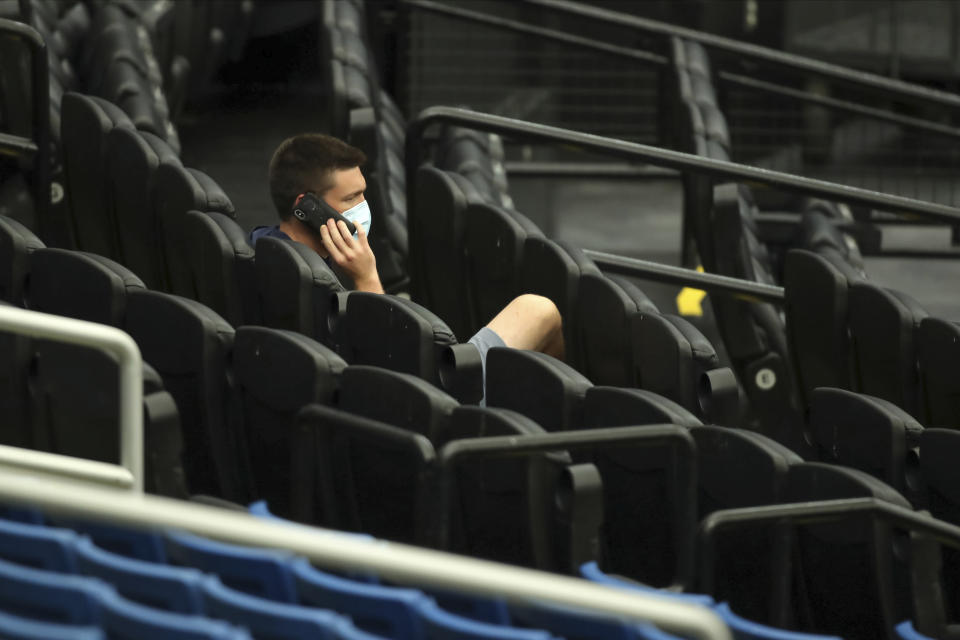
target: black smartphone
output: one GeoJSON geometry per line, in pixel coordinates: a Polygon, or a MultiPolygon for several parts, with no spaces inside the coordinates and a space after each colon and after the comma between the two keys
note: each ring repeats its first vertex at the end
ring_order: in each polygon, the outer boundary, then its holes
{"type": "Polygon", "coordinates": [[[328,220],[332,218],[337,221],[343,221],[351,235],[356,234],[356,229],[353,223],[344,217],[321,198],[311,192],[307,192],[298,196],[293,208],[293,215],[308,226],[318,233],[328,220]]]}

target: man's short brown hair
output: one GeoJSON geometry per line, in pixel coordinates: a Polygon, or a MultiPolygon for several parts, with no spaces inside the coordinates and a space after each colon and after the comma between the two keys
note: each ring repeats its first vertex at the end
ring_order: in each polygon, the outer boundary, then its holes
{"type": "Polygon", "coordinates": [[[272,200],[281,220],[289,218],[296,197],[307,190],[318,188],[317,181],[321,181],[317,195],[321,195],[333,186],[332,173],[336,170],[343,170],[361,166],[366,162],[366,156],[362,151],[334,137],[316,133],[303,133],[284,140],[275,151],[269,165],[269,185],[272,200]]]}

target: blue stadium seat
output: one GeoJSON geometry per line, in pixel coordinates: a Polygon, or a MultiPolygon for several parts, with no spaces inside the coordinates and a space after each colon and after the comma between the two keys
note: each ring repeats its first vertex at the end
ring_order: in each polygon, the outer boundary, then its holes
{"type": "Polygon", "coordinates": [[[895,628],[897,633],[902,640],[933,640],[932,638],[922,635],[915,630],[911,621],[908,620],[900,623],[895,628]]]}
{"type": "Polygon", "coordinates": [[[250,636],[245,630],[234,627],[224,622],[195,615],[186,615],[157,610],[143,605],[128,601],[115,594],[104,599],[102,603],[102,624],[112,640],[250,640],[250,636]]]}
{"type": "Polygon", "coordinates": [[[0,561],[0,609],[16,614],[42,621],[78,625],[96,624],[100,618],[100,602],[113,592],[112,588],[97,579],[69,575],[31,568],[0,561]]]}
{"type": "Polygon", "coordinates": [[[778,629],[753,622],[740,617],[731,611],[728,604],[724,602],[716,606],[714,610],[731,629],[736,640],[841,640],[839,636],[812,634],[778,629]]]}
{"type": "Polygon", "coordinates": [[[106,636],[101,629],[95,626],[82,626],[42,622],[13,615],[0,611],[0,636],[6,640],[105,640],[106,636]]]}
{"type": "Polygon", "coordinates": [[[604,573],[595,561],[582,564],[580,568],[580,576],[590,581],[609,586],[640,591],[647,594],[660,595],[670,598],[679,599],[692,604],[699,604],[704,606],[711,607],[715,605],[713,598],[706,594],[684,593],[674,592],[658,589],[636,582],[615,577],[604,573]]]}
{"type": "Polygon", "coordinates": [[[196,568],[206,572],[217,574],[225,585],[244,593],[279,602],[297,603],[296,588],[289,566],[290,554],[223,543],[184,533],[178,532],[167,534],[169,556],[172,563],[196,568]]]}
{"type": "Polygon", "coordinates": [[[127,527],[113,526],[105,524],[80,521],[69,519],[57,519],[55,523],[59,526],[67,527],[90,537],[97,546],[103,549],[129,557],[156,563],[167,563],[167,556],[163,537],[156,532],[127,527]]]}
{"type": "Polygon", "coordinates": [[[134,559],[100,549],[87,538],[83,538],[75,543],[76,564],[80,573],[98,578],[114,586],[121,595],[133,601],[163,610],[187,614],[202,614],[202,598],[199,587],[204,574],[192,569],[175,567],[134,559]]]}
{"type": "Polygon", "coordinates": [[[546,631],[530,629],[522,629],[504,625],[491,624],[460,616],[441,609],[439,605],[431,601],[423,601],[417,609],[422,621],[428,640],[552,640],[553,636],[546,631]]]}
{"type": "Polygon", "coordinates": [[[424,601],[429,599],[423,592],[413,589],[369,584],[323,572],[315,568],[304,558],[298,558],[293,563],[293,574],[297,583],[297,589],[301,603],[333,610],[351,617],[355,625],[368,632],[398,640],[419,640],[424,638],[423,627],[416,608],[424,601]]]}
{"type": "Polygon", "coordinates": [[[76,571],[76,564],[73,548],[77,540],[77,534],[69,530],[6,520],[0,520],[0,558],[19,564],[46,570],[72,573],[76,571]]]}
{"type": "Polygon", "coordinates": [[[562,636],[567,640],[678,640],[675,636],[669,635],[648,624],[637,624],[611,618],[597,616],[588,612],[544,603],[511,607],[511,614],[517,622],[529,627],[545,629],[562,636]]]}
{"type": "Polygon", "coordinates": [[[349,620],[329,611],[273,601],[245,594],[226,587],[213,575],[204,580],[203,589],[207,615],[242,625],[252,632],[255,637],[276,640],[365,640],[373,640],[378,637],[356,629],[349,620]]]}

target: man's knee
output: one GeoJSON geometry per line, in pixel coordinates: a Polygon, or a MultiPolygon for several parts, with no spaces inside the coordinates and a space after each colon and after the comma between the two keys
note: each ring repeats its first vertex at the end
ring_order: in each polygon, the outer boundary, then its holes
{"type": "Polygon", "coordinates": [[[553,301],[546,297],[534,294],[523,294],[513,300],[510,305],[516,305],[522,317],[536,323],[547,331],[559,330],[562,325],[562,316],[553,301]]]}

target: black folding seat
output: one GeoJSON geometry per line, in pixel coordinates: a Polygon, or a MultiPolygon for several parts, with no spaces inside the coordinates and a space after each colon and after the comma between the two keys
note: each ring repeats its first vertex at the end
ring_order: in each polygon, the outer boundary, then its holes
{"type": "Polygon", "coordinates": [[[932,317],[922,319],[916,335],[916,342],[922,388],[921,408],[920,414],[926,426],[960,429],[960,376],[956,375],[957,364],[960,360],[960,324],[932,317]]]}
{"type": "Polygon", "coordinates": [[[440,168],[458,173],[469,180],[488,203],[512,209],[513,203],[508,193],[506,173],[502,163],[503,155],[502,144],[497,136],[457,127],[446,127],[443,131],[437,154],[436,165],[440,168]]]}
{"type": "Polygon", "coordinates": [[[98,94],[118,106],[129,116],[131,121],[138,130],[161,136],[166,134],[165,125],[155,108],[155,103],[146,79],[133,62],[127,59],[117,58],[110,62],[98,94]]]}
{"type": "Polygon", "coordinates": [[[686,427],[701,426],[701,421],[691,412],[668,398],[643,389],[605,386],[596,385],[586,390],[584,402],[584,417],[583,428],[594,428],[656,424],[674,424],[686,427]]]}
{"type": "Polygon", "coordinates": [[[1,216],[0,221],[0,300],[4,301],[16,306],[23,306],[24,287],[29,271],[29,258],[31,253],[38,249],[44,248],[44,243],[38,238],[26,227],[12,218],[1,216]]]}
{"type": "Polygon", "coordinates": [[[463,214],[464,218],[463,255],[465,278],[462,285],[460,300],[465,301],[469,322],[465,335],[473,333],[492,319],[513,299],[525,291],[521,290],[520,273],[524,246],[527,236],[543,236],[534,224],[519,213],[508,212],[499,206],[485,203],[474,202],[467,204],[463,214]]]}
{"type": "Polygon", "coordinates": [[[811,395],[817,387],[852,388],[851,370],[852,356],[847,324],[848,284],[854,275],[852,270],[845,270],[843,260],[805,250],[795,249],[788,252],[785,259],[784,273],[786,330],[792,359],[796,370],[798,388],[802,395],[805,406],[809,406],[811,395]]]}
{"type": "Polygon", "coordinates": [[[238,438],[242,420],[228,384],[228,364],[232,353],[234,330],[225,320],[199,302],[155,291],[133,291],[128,295],[125,329],[136,341],[144,358],[162,377],[165,389],[173,396],[179,410],[183,444],[183,466],[190,493],[217,496],[240,502],[249,497],[240,463],[245,457],[238,438]]]}
{"type": "MultiPolygon", "coordinates": [[[[800,447],[795,393],[783,320],[777,310],[769,304],[711,297],[726,348],[755,415],[766,432],[792,448],[800,447]]],[[[714,187],[714,209],[712,225],[697,232],[706,235],[698,240],[698,246],[709,244],[714,248],[714,264],[704,263],[708,270],[736,278],[774,284],[770,256],[756,238],[754,227],[754,205],[748,199],[749,193],[733,183],[714,187]]]]}
{"type": "Polygon", "coordinates": [[[465,274],[462,249],[465,238],[465,210],[472,197],[476,197],[474,188],[461,176],[445,172],[425,165],[417,170],[415,187],[417,211],[411,212],[409,221],[410,237],[409,265],[413,299],[429,308],[447,323],[457,335],[468,335],[475,322],[467,315],[468,310],[463,294],[465,274]]]}
{"type": "MultiPolygon", "coordinates": [[[[897,621],[911,618],[907,558],[903,552],[902,541],[887,525],[876,522],[870,524],[855,520],[842,520],[832,523],[802,525],[797,533],[798,552],[793,595],[787,602],[793,604],[797,627],[802,630],[828,632],[853,640],[893,638],[892,631],[897,621]]],[[[854,469],[817,463],[801,463],[790,467],[784,492],[784,502],[804,502],[850,498],[874,498],[908,509],[910,502],[888,485],[867,474],[854,469]]]]}
{"type": "Polygon", "coordinates": [[[548,431],[561,431],[575,429],[583,424],[584,398],[592,383],[570,366],[550,356],[538,352],[505,348],[493,348],[488,352],[486,366],[486,402],[488,406],[510,409],[528,417],[548,431]]]}
{"type": "Polygon", "coordinates": [[[113,204],[105,173],[106,136],[116,127],[132,129],[133,125],[128,116],[117,106],[100,98],[68,92],[62,100],[61,138],[70,221],[55,231],[55,235],[48,243],[57,246],[74,247],[114,259],[119,256],[114,220],[112,215],[113,204]]]}
{"type": "Polygon", "coordinates": [[[410,375],[372,366],[352,365],[344,369],[337,405],[342,410],[426,436],[432,442],[440,442],[450,423],[452,411],[460,405],[455,399],[424,380],[410,375]]]}
{"type": "MultiPolygon", "coordinates": [[[[778,504],[782,500],[787,476],[791,466],[803,462],[800,457],[782,445],[756,432],[720,427],[695,427],[690,430],[697,452],[699,521],[717,510],[778,504]]],[[[757,577],[765,575],[772,583],[773,577],[768,560],[772,551],[770,537],[747,531],[737,531],[731,534],[737,538],[732,541],[719,541],[712,595],[719,600],[728,601],[737,614],[752,620],[764,620],[771,607],[769,583],[765,584],[757,577]]]]}
{"type": "Polygon", "coordinates": [[[564,320],[563,325],[564,338],[567,349],[565,360],[578,368],[581,356],[577,339],[579,328],[576,304],[581,275],[585,273],[599,274],[599,269],[590,261],[583,257],[582,253],[568,246],[562,246],[545,237],[528,235],[524,244],[520,275],[520,288],[523,293],[537,294],[548,298],[553,301],[564,320]]]}
{"type": "Polygon", "coordinates": [[[237,328],[234,342],[233,379],[242,409],[244,446],[248,452],[254,498],[267,500],[271,510],[280,515],[287,515],[290,509],[291,484],[290,463],[293,448],[294,418],[301,408],[312,403],[333,404],[345,364],[341,358],[318,342],[295,332],[252,326],[237,328]]]}
{"type": "Polygon", "coordinates": [[[918,325],[928,315],[918,303],[908,295],[865,282],[857,282],[849,287],[849,326],[854,358],[854,390],[888,400],[913,415],[918,415],[919,403],[919,381],[915,335],[918,325]]]}
{"type": "Polygon", "coordinates": [[[431,498],[430,471],[436,455],[432,444],[424,435],[330,407],[310,405],[297,416],[293,470],[294,519],[338,529],[361,532],[390,540],[423,545],[436,506],[431,498]]]}
{"type": "Polygon", "coordinates": [[[328,321],[332,295],[345,290],[334,273],[324,260],[312,249],[302,244],[278,238],[263,237],[257,241],[255,266],[257,295],[259,302],[257,312],[259,321],[266,326],[299,332],[331,346],[328,321]]]}
{"type": "Polygon", "coordinates": [[[338,308],[330,310],[329,323],[332,328],[332,340],[341,356],[350,364],[371,365],[414,375],[438,386],[440,382],[438,366],[446,347],[457,344],[457,338],[446,324],[427,309],[409,300],[393,296],[354,291],[336,298],[338,308]]]}
{"type": "Polygon", "coordinates": [[[119,243],[119,260],[134,272],[151,288],[157,288],[163,283],[162,266],[156,251],[157,218],[153,195],[156,174],[161,164],[180,165],[180,161],[173,149],[163,140],[152,134],[119,127],[108,133],[106,141],[106,173],[114,204],[115,220],[119,243]]]}
{"type": "MultiPolygon", "coordinates": [[[[57,453],[116,463],[119,459],[119,421],[118,368],[114,358],[98,350],[38,339],[34,344],[36,365],[32,375],[34,431],[36,447],[57,453]]],[[[144,290],[143,282],[121,265],[101,256],[59,249],[41,249],[31,254],[29,283],[26,299],[29,309],[122,328],[130,292],[144,290]]],[[[181,459],[182,444],[177,406],[154,369],[145,363],[143,368],[144,444],[148,491],[181,498],[186,495],[181,459]]]]}
{"type": "Polygon", "coordinates": [[[215,311],[234,326],[245,324],[260,324],[258,307],[254,249],[250,247],[243,229],[230,216],[215,212],[188,211],[183,222],[186,242],[184,265],[190,272],[194,290],[192,297],[215,311]]]}
{"type": "Polygon", "coordinates": [[[639,313],[648,314],[658,314],[655,305],[641,293],[642,299],[630,295],[614,281],[600,273],[586,273],[580,279],[576,308],[578,333],[577,346],[581,353],[580,371],[596,384],[620,386],[635,386],[640,384],[638,356],[643,356],[634,346],[633,326],[639,313]]]}
{"type": "Polygon", "coordinates": [[[219,186],[207,175],[199,171],[172,164],[161,164],[156,173],[153,195],[158,224],[155,246],[159,252],[159,259],[163,267],[164,276],[163,285],[169,292],[189,296],[191,292],[191,275],[186,265],[185,255],[187,244],[185,225],[186,213],[191,210],[217,212],[235,217],[234,206],[219,186]]]}

